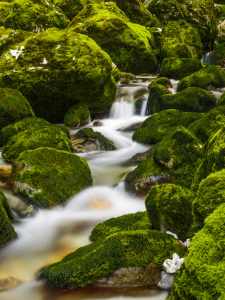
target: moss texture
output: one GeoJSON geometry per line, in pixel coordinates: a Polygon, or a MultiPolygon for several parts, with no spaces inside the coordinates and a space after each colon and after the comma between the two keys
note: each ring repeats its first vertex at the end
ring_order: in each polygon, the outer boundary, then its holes
{"type": "Polygon", "coordinates": [[[1,190],[0,191],[0,247],[4,246],[5,244],[14,239],[18,236],[17,235],[11,223],[11,220],[14,220],[13,214],[8,204],[5,196],[1,190]]]}
{"type": "Polygon", "coordinates": [[[196,234],[191,242],[188,256],[185,259],[183,266],[177,272],[174,279],[174,283],[171,295],[168,300],[193,299],[200,300],[223,299],[225,294],[224,287],[224,276],[223,276],[225,267],[224,262],[224,258],[225,250],[224,246],[225,230],[225,204],[222,204],[207,218],[203,229],[196,234]]]}
{"type": "Polygon", "coordinates": [[[217,66],[210,66],[206,68],[198,71],[189,76],[183,78],[178,84],[178,91],[180,91],[188,87],[199,87],[205,89],[212,89],[216,88],[223,87],[225,86],[225,72],[221,67],[217,66]]]}
{"type": "Polygon", "coordinates": [[[23,152],[13,164],[11,179],[15,182],[14,187],[14,192],[22,195],[27,201],[27,202],[39,207],[50,207],[65,202],[68,198],[92,184],[92,179],[89,167],[86,161],[74,154],[68,152],[45,147],[23,152]]]}
{"type": "Polygon", "coordinates": [[[155,85],[158,84],[165,86],[167,88],[172,88],[172,84],[170,80],[168,78],[164,77],[159,77],[161,78],[158,78],[151,82],[148,87],[149,89],[155,85]]]}
{"type": "Polygon", "coordinates": [[[35,116],[33,111],[28,101],[27,100],[18,90],[9,88],[0,88],[0,130],[1,130],[6,126],[19,121],[25,118],[29,117],[33,117],[35,116]]]}
{"type": "Polygon", "coordinates": [[[191,74],[200,70],[203,68],[202,64],[200,60],[196,58],[164,58],[160,67],[160,76],[164,76],[178,80],[179,80],[187,76],[191,75],[191,74]]]}
{"type": "Polygon", "coordinates": [[[79,104],[81,105],[76,105],[70,108],[67,112],[64,117],[64,124],[69,127],[74,126],[82,126],[88,124],[90,121],[90,114],[88,108],[89,107],[85,104],[79,104]]]}
{"type": "Polygon", "coordinates": [[[7,17],[12,11],[13,7],[13,3],[7,2],[0,2],[0,26],[4,25],[5,21],[5,20],[7,17]]]}
{"type": "Polygon", "coordinates": [[[183,112],[173,109],[169,110],[163,111],[147,118],[142,124],[134,133],[132,137],[133,140],[141,143],[152,144],[160,142],[163,138],[169,131],[177,126],[181,126],[186,127],[196,120],[201,119],[202,115],[198,113],[187,112],[183,112]]]}
{"type": "Polygon", "coordinates": [[[91,113],[104,113],[108,111],[115,98],[116,84],[111,75],[112,69],[112,63],[109,57],[93,40],[86,36],[70,31],[63,31],[53,28],[38,34],[15,47],[16,52],[7,51],[0,58],[0,87],[6,87],[17,88],[26,97],[34,111],[37,117],[42,117],[51,122],[61,122],[69,108],[80,102],[87,104],[91,113]]]}
{"type": "Polygon", "coordinates": [[[189,231],[193,221],[192,214],[192,204],[196,196],[195,193],[188,189],[172,184],[162,184],[152,188],[146,198],[146,202],[145,203],[148,215],[150,221],[153,225],[153,229],[164,231],[170,231],[177,234],[180,239],[184,240],[189,237],[189,231]]]}
{"type": "Polygon", "coordinates": [[[167,26],[163,29],[162,34],[162,39],[160,52],[160,56],[161,60],[168,58],[201,58],[202,54],[202,48],[203,48],[200,36],[198,30],[192,27],[190,24],[183,20],[173,21],[169,22],[167,26]]]}
{"type": "Polygon", "coordinates": [[[161,232],[148,230],[138,230],[134,231],[124,231],[110,235],[103,240],[96,241],[92,244],[83,247],[68,255],[61,261],[51,266],[44,270],[43,275],[48,286],[60,287],[69,286],[84,286],[92,284],[98,280],[109,276],[114,271],[120,268],[137,267],[145,266],[151,262],[161,269],[165,258],[171,257],[174,252],[181,256],[183,255],[182,251],[178,248],[176,241],[173,237],[161,232]]]}
{"type": "Polygon", "coordinates": [[[109,54],[113,61],[121,71],[132,72],[130,73],[138,74],[155,72],[157,69],[157,61],[153,49],[155,45],[153,34],[142,25],[131,23],[122,11],[112,2],[107,2],[107,4],[102,3],[98,4],[89,4],[73,19],[68,28],[77,32],[85,34],[89,36],[105,51],[109,54]]]}
{"type": "Polygon", "coordinates": [[[168,89],[163,85],[159,84],[155,84],[151,86],[149,90],[149,95],[147,105],[148,112],[151,114],[160,112],[162,109],[162,99],[163,95],[168,94],[170,93],[168,89]]]}
{"type": "Polygon", "coordinates": [[[194,87],[189,87],[175,94],[165,95],[163,95],[162,100],[162,108],[163,110],[170,109],[177,109],[182,111],[197,112],[207,112],[211,110],[216,107],[216,104],[217,100],[213,94],[200,88],[194,87]]]}
{"type": "Polygon", "coordinates": [[[85,0],[53,0],[53,2],[57,8],[60,8],[68,19],[71,21],[84,7],[84,6],[87,1],[85,0]]]}

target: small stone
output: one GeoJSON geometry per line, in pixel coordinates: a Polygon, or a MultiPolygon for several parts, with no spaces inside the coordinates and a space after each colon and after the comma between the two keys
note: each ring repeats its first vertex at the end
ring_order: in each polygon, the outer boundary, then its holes
{"type": "Polygon", "coordinates": [[[96,126],[102,126],[102,122],[99,120],[94,120],[93,125],[96,126]]]}
{"type": "Polygon", "coordinates": [[[170,274],[167,274],[167,273],[163,271],[162,274],[161,280],[158,282],[158,286],[163,289],[168,289],[172,288],[173,284],[174,275],[170,274]]]}

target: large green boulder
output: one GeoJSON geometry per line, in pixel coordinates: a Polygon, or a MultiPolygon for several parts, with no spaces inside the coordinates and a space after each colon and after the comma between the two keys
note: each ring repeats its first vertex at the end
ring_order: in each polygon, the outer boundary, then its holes
{"type": "Polygon", "coordinates": [[[155,44],[153,34],[145,27],[141,25],[129,22],[129,20],[122,11],[118,8],[114,2],[107,2],[107,4],[102,3],[98,4],[87,4],[82,11],[73,19],[68,28],[74,31],[85,34],[94,39],[97,44],[105,51],[109,54],[113,61],[121,71],[132,72],[130,73],[138,74],[155,72],[157,69],[157,60],[153,50],[155,44]]]}
{"type": "Polygon", "coordinates": [[[182,111],[197,112],[207,112],[211,110],[216,107],[216,104],[217,100],[214,95],[210,92],[206,91],[203,89],[195,87],[189,87],[175,94],[163,95],[162,98],[162,110],[171,109],[177,109],[182,111]]]}
{"type": "Polygon", "coordinates": [[[176,0],[160,0],[162,1],[154,0],[146,1],[148,10],[153,14],[165,25],[172,21],[177,21],[183,19],[190,24],[199,31],[204,48],[209,47],[210,49],[217,34],[217,24],[216,13],[214,8],[214,4],[213,0],[201,0],[197,1],[193,0],[184,0],[180,1],[176,0]]]}
{"type": "Polygon", "coordinates": [[[172,184],[162,184],[152,188],[146,198],[145,204],[150,222],[152,223],[153,229],[164,231],[170,231],[178,235],[179,239],[185,240],[189,235],[189,231],[193,221],[192,212],[192,204],[196,196],[195,193],[188,189],[172,184]]]}
{"type": "Polygon", "coordinates": [[[225,86],[225,72],[221,67],[217,66],[213,65],[215,66],[210,66],[204,69],[198,71],[180,80],[178,84],[178,91],[180,91],[188,87],[199,87],[205,89],[211,90],[216,88],[223,87],[225,86]]]}
{"type": "Polygon", "coordinates": [[[224,276],[225,264],[224,260],[225,250],[225,246],[224,242],[225,236],[225,204],[222,204],[206,219],[204,228],[196,234],[190,244],[188,255],[185,259],[181,269],[177,271],[175,277],[171,295],[168,300],[192,299],[199,300],[223,299],[225,294],[224,287],[224,276]]]}
{"type": "Polygon", "coordinates": [[[12,172],[10,181],[14,183],[13,190],[24,197],[28,203],[30,203],[38,207],[49,207],[63,203],[78,192],[91,185],[92,185],[92,179],[89,167],[85,160],[75,154],[60,150],[45,147],[32,150],[26,151],[21,154],[17,160],[13,162],[12,172]]]}
{"type": "Polygon", "coordinates": [[[6,126],[19,121],[25,118],[29,117],[33,117],[35,116],[33,111],[28,101],[27,100],[18,90],[9,88],[0,88],[0,131],[6,126]]]}
{"type": "Polygon", "coordinates": [[[40,32],[45,30],[48,28],[55,27],[60,29],[64,29],[68,25],[69,21],[67,17],[63,13],[60,8],[55,6],[52,1],[47,2],[43,0],[15,0],[13,3],[12,13],[8,15],[5,21],[5,27],[14,29],[18,29],[35,32],[40,32]]]}
{"type": "Polygon", "coordinates": [[[0,57],[0,87],[6,87],[17,88],[27,98],[37,117],[42,117],[51,122],[61,122],[69,108],[80,102],[87,104],[91,113],[104,113],[108,111],[115,98],[116,84],[112,76],[112,63],[109,57],[93,40],[86,36],[70,31],[61,31],[55,28],[51,28],[42,33],[38,33],[33,37],[14,47],[13,50],[7,51],[0,57]]]}
{"type": "Polygon", "coordinates": [[[160,52],[160,56],[161,60],[168,58],[201,58],[202,54],[202,44],[200,36],[198,30],[192,27],[190,24],[183,20],[178,21],[173,21],[169,22],[167,26],[163,28],[162,35],[162,39],[160,52]]]}
{"type": "Polygon", "coordinates": [[[149,144],[154,144],[160,142],[167,133],[178,126],[186,127],[196,120],[201,119],[202,115],[198,113],[186,112],[182,112],[175,109],[170,109],[172,110],[167,110],[153,115],[147,118],[137,130],[133,133],[132,139],[137,142],[149,144]]]}
{"type": "Polygon", "coordinates": [[[162,62],[160,68],[160,76],[163,76],[171,78],[178,80],[182,79],[182,78],[190,75],[193,73],[198,71],[203,68],[202,64],[200,60],[196,58],[164,58],[162,62]]]}
{"type": "Polygon", "coordinates": [[[173,253],[177,253],[180,257],[183,255],[174,237],[158,231],[146,230],[133,230],[128,231],[123,231],[108,236],[102,240],[102,239],[84,247],[80,248],[74,252],[66,256],[62,261],[52,265],[43,270],[42,278],[46,281],[47,286],[57,287],[80,286],[82,287],[94,283],[98,280],[109,277],[112,272],[121,268],[144,267],[150,263],[152,263],[161,269],[165,259],[172,256],[173,253]]]}
{"type": "Polygon", "coordinates": [[[12,240],[16,238],[17,235],[11,223],[11,220],[14,220],[14,217],[12,212],[8,204],[5,196],[1,190],[0,191],[0,247],[4,246],[7,243],[12,240]]]}
{"type": "Polygon", "coordinates": [[[165,94],[169,94],[170,92],[164,85],[158,84],[153,84],[149,89],[149,95],[147,103],[147,109],[149,113],[149,114],[156,113],[160,112],[162,109],[162,98],[165,94]]]}

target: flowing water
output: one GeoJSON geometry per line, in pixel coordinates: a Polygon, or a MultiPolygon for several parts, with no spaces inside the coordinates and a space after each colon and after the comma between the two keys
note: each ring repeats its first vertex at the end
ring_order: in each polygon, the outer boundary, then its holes
{"type": "MultiPolygon", "coordinates": [[[[132,141],[132,132],[120,130],[135,123],[144,122],[147,102],[144,100],[140,116],[134,115],[134,101],[141,95],[146,94],[147,84],[129,86],[125,86],[118,89],[120,101],[114,103],[111,110],[109,119],[102,120],[102,126],[95,127],[91,124],[87,125],[96,131],[100,132],[115,143],[117,150],[108,152],[96,151],[78,155],[86,159],[91,169],[94,182],[93,187],[87,188],[72,198],[62,207],[56,207],[50,210],[31,211],[31,217],[19,218],[19,222],[14,225],[19,238],[0,251],[0,279],[11,275],[23,283],[8,291],[0,292],[0,300],[41,300],[54,299],[59,300],[102,299],[124,300],[135,299],[163,300],[167,297],[168,291],[146,289],[117,291],[97,289],[93,290],[85,289],[74,291],[64,291],[45,290],[40,282],[35,281],[35,273],[42,267],[60,260],[67,254],[89,243],[88,236],[95,225],[109,218],[145,210],[144,199],[132,197],[125,192],[123,180],[128,172],[137,167],[128,162],[131,157],[137,153],[146,151],[149,147],[132,141]]],[[[3,183],[1,187],[12,206],[15,200],[10,190],[3,183]]],[[[0,156],[0,167],[5,165],[0,156]]],[[[71,130],[71,134],[75,134],[77,130],[71,130]]]]}

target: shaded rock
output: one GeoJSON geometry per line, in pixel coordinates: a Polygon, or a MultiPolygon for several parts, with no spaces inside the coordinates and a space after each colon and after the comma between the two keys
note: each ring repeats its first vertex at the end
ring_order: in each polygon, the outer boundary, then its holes
{"type": "Polygon", "coordinates": [[[98,120],[94,120],[93,123],[94,126],[102,126],[102,123],[100,119],[98,120]]]}
{"type": "Polygon", "coordinates": [[[150,114],[160,112],[162,109],[162,99],[163,95],[168,94],[170,94],[170,92],[164,85],[158,84],[157,84],[150,86],[149,93],[149,95],[147,104],[147,108],[150,114]]]}
{"type": "Polygon", "coordinates": [[[173,284],[174,275],[172,274],[167,274],[166,272],[162,272],[161,279],[158,283],[157,285],[159,285],[157,286],[163,289],[168,289],[172,288],[173,284]]]}
{"type": "Polygon", "coordinates": [[[65,115],[64,120],[64,124],[69,127],[77,127],[86,125],[90,123],[91,121],[90,114],[88,108],[89,107],[85,104],[79,104],[81,105],[76,105],[70,108],[65,115]]]}

